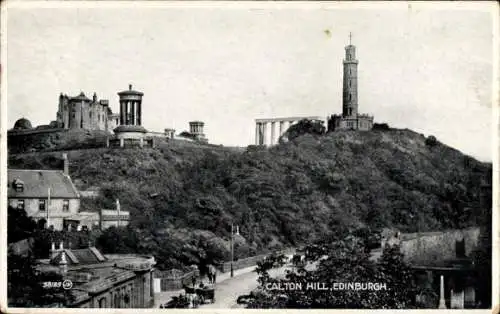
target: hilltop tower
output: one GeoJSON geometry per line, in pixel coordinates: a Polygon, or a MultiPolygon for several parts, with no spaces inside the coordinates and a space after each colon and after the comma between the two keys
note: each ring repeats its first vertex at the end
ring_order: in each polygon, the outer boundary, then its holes
{"type": "Polygon", "coordinates": [[[356,47],[352,43],[352,34],[349,34],[349,43],[345,48],[345,58],[343,61],[343,82],[342,105],[342,115],[332,115],[328,120],[328,131],[341,130],[371,130],[373,126],[373,116],[363,114],[359,114],[358,107],[358,61],[356,58],[356,47]]]}
{"type": "Polygon", "coordinates": [[[358,112],[358,104],[357,73],[358,61],[355,54],[356,50],[355,46],[351,44],[352,36],[353,35],[349,34],[350,40],[349,45],[345,47],[345,58],[343,61],[343,97],[342,101],[343,107],[342,116],[347,117],[356,117],[358,112]]]}

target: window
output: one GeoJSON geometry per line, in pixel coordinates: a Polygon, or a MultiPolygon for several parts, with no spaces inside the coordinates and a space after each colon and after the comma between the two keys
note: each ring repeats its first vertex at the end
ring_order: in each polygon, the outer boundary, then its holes
{"type": "Polygon", "coordinates": [[[39,211],[45,211],[46,209],[46,200],[42,199],[44,200],[39,200],[39,211]]]}
{"type": "Polygon", "coordinates": [[[25,209],[25,201],[23,200],[18,200],[17,203],[17,208],[20,209],[25,209]]]}
{"type": "Polygon", "coordinates": [[[63,209],[62,207],[63,212],[68,212],[69,210],[69,200],[65,199],[64,201],[63,199],[63,209]]]}
{"type": "Polygon", "coordinates": [[[15,187],[16,192],[22,192],[24,191],[24,187],[23,183],[17,183],[16,182],[15,187]]]}
{"type": "Polygon", "coordinates": [[[106,298],[104,297],[100,299],[99,302],[99,308],[105,308],[106,306],[106,298]]]}

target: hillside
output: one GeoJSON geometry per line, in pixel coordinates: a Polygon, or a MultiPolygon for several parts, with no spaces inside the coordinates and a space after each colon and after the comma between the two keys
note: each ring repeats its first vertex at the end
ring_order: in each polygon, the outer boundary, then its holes
{"type": "MultiPolygon", "coordinates": [[[[367,227],[374,229],[385,227],[395,227],[405,232],[440,230],[475,225],[480,206],[479,201],[480,183],[491,175],[491,164],[482,163],[438,142],[432,143],[423,136],[409,130],[390,130],[386,131],[359,132],[349,131],[331,133],[321,136],[307,134],[269,149],[249,145],[245,152],[220,147],[181,143],[161,143],[156,149],[93,149],[68,152],[71,176],[83,182],[82,188],[97,186],[102,187],[103,195],[94,202],[83,204],[84,209],[113,208],[115,198],[119,198],[123,210],[130,210],[135,230],[133,237],[141,237],[141,243],[128,244],[130,250],[153,252],[159,257],[159,267],[169,267],[206,260],[228,258],[231,223],[239,225],[241,236],[237,238],[236,255],[240,257],[267,249],[304,243],[336,229],[367,227]]],[[[62,168],[61,152],[10,155],[9,168],[62,168]]]]}

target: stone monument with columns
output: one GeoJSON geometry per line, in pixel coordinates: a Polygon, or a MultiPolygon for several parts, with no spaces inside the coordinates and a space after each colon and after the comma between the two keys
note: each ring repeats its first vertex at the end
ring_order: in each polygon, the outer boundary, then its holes
{"type": "Polygon", "coordinates": [[[141,125],[142,121],[142,101],[143,93],[132,89],[132,85],[130,83],[128,90],[123,91],[118,93],[120,106],[120,114],[119,123],[121,124],[114,129],[115,136],[112,142],[117,146],[123,147],[128,146],[137,146],[142,147],[150,144],[146,139],[146,134],[148,131],[141,125]]]}
{"type": "Polygon", "coordinates": [[[255,133],[255,145],[271,145],[278,144],[279,139],[288,129],[292,125],[303,119],[314,120],[320,121],[324,122],[324,118],[316,116],[310,117],[296,117],[280,118],[258,119],[255,120],[256,124],[255,133]],[[268,134],[268,124],[270,127],[270,134],[268,134]]]}
{"type": "Polygon", "coordinates": [[[201,121],[193,121],[189,122],[190,129],[190,133],[194,136],[195,140],[199,141],[200,142],[208,142],[203,129],[205,124],[201,121]]]}

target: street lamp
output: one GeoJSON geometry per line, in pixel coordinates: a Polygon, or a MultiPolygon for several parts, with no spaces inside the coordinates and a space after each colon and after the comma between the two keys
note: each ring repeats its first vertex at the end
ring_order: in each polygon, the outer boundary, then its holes
{"type": "Polygon", "coordinates": [[[230,272],[230,276],[233,277],[234,277],[233,263],[234,261],[234,234],[239,235],[239,226],[236,226],[236,234],[234,231],[234,226],[235,225],[231,224],[231,257],[230,272]]]}

